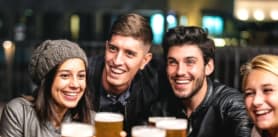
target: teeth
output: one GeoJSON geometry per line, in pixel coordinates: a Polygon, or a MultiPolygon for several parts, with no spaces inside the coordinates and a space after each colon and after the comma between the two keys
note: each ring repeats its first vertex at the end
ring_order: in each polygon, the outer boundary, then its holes
{"type": "Polygon", "coordinates": [[[125,71],[123,71],[119,69],[111,68],[113,69],[111,69],[113,73],[115,73],[120,74],[124,72],[125,71]]]}
{"type": "Polygon", "coordinates": [[[178,84],[184,84],[189,83],[189,80],[176,80],[175,82],[178,84]]]}
{"type": "Polygon", "coordinates": [[[269,110],[262,110],[254,112],[258,115],[260,115],[265,114],[269,112],[269,110]]]}
{"type": "Polygon", "coordinates": [[[67,92],[63,94],[66,94],[64,95],[71,96],[77,96],[77,93],[75,92],[67,92]]]}

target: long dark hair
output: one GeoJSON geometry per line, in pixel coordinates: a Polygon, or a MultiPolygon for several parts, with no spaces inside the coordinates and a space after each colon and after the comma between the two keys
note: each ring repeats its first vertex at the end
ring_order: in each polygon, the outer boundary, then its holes
{"type": "MultiPolygon", "coordinates": [[[[35,110],[38,116],[38,120],[43,124],[47,122],[48,121],[52,121],[54,120],[59,125],[61,124],[58,118],[57,114],[54,109],[55,103],[51,95],[51,89],[54,79],[56,73],[58,68],[58,65],[52,69],[45,77],[41,82],[39,86],[34,93],[34,104],[35,110]]],[[[71,115],[73,120],[79,122],[87,123],[90,124],[91,122],[91,117],[90,112],[91,108],[90,91],[89,93],[87,86],[84,93],[84,94],[81,98],[76,107],[71,109],[70,110],[71,115]]],[[[87,72],[86,79],[86,83],[88,80],[88,74],[87,72]]]]}

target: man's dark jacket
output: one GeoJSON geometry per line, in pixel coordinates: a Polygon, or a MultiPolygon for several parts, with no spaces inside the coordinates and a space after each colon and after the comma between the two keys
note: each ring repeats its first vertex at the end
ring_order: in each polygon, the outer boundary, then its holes
{"type": "Polygon", "coordinates": [[[237,90],[226,86],[217,82],[213,82],[210,80],[208,80],[208,90],[204,99],[194,112],[188,118],[186,115],[184,107],[179,99],[174,96],[173,91],[169,92],[164,99],[155,105],[152,109],[152,115],[161,116],[174,116],[180,118],[184,118],[188,119],[189,124],[188,127],[188,137],[250,137],[251,125],[245,108],[243,95],[237,90]]]}
{"type": "MultiPolygon", "coordinates": [[[[150,107],[156,100],[157,102],[158,94],[158,87],[157,81],[158,83],[158,77],[157,73],[153,70],[149,64],[145,66],[145,69],[139,71],[136,75],[132,82],[130,89],[130,96],[125,107],[124,108],[124,129],[129,133],[132,126],[142,124],[146,124],[149,116],[150,114],[150,107]]],[[[97,112],[99,112],[100,92],[100,86],[102,86],[101,80],[102,76],[102,72],[104,67],[104,56],[94,56],[90,58],[89,59],[89,79],[88,83],[89,89],[92,95],[93,105],[93,109],[97,112]]]]}

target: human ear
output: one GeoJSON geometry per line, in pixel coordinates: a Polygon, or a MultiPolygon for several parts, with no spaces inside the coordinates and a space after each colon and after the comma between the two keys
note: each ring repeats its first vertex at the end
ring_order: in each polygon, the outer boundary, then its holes
{"type": "Polygon", "coordinates": [[[213,73],[214,69],[214,60],[213,59],[209,59],[208,63],[205,65],[205,72],[206,76],[208,76],[213,73]]]}

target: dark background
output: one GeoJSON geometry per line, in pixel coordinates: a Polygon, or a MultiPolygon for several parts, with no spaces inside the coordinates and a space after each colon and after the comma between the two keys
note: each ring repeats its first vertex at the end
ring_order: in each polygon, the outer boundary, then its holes
{"type": "MultiPolygon", "coordinates": [[[[197,7],[201,7],[198,11],[204,15],[221,15],[225,21],[225,29],[222,36],[228,38],[232,41],[237,41],[236,44],[232,44],[217,48],[216,57],[216,63],[215,71],[213,78],[233,87],[240,89],[241,84],[241,79],[239,71],[240,66],[252,57],[258,54],[265,53],[278,54],[278,21],[268,22],[244,22],[236,20],[233,16],[233,0],[185,0],[186,2],[182,0],[0,0],[0,40],[1,44],[0,51],[0,100],[5,102],[15,97],[25,94],[30,94],[33,88],[30,78],[27,71],[27,66],[30,58],[31,52],[36,43],[46,39],[68,39],[78,42],[85,50],[89,56],[102,53],[103,49],[103,45],[113,21],[119,15],[130,12],[137,12],[149,19],[151,14],[158,11],[165,14],[170,11],[175,13],[178,16],[183,9],[197,7]],[[74,14],[79,15],[80,19],[80,30],[78,39],[74,39],[70,32],[70,17],[74,14]],[[4,50],[2,43],[7,40],[14,41],[15,47],[14,55],[10,62],[6,61],[4,50]],[[173,2],[177,9],[173,9],[173,2]],[[242,34],[248,34],[248,38],[242,34]]],[[[158,43],[152,50],[155,55],[154,58],[160,62],[162,53],[161,47],[158,43]]],[[[197,11],[188,11],[192,13],[197,11]]]]}

